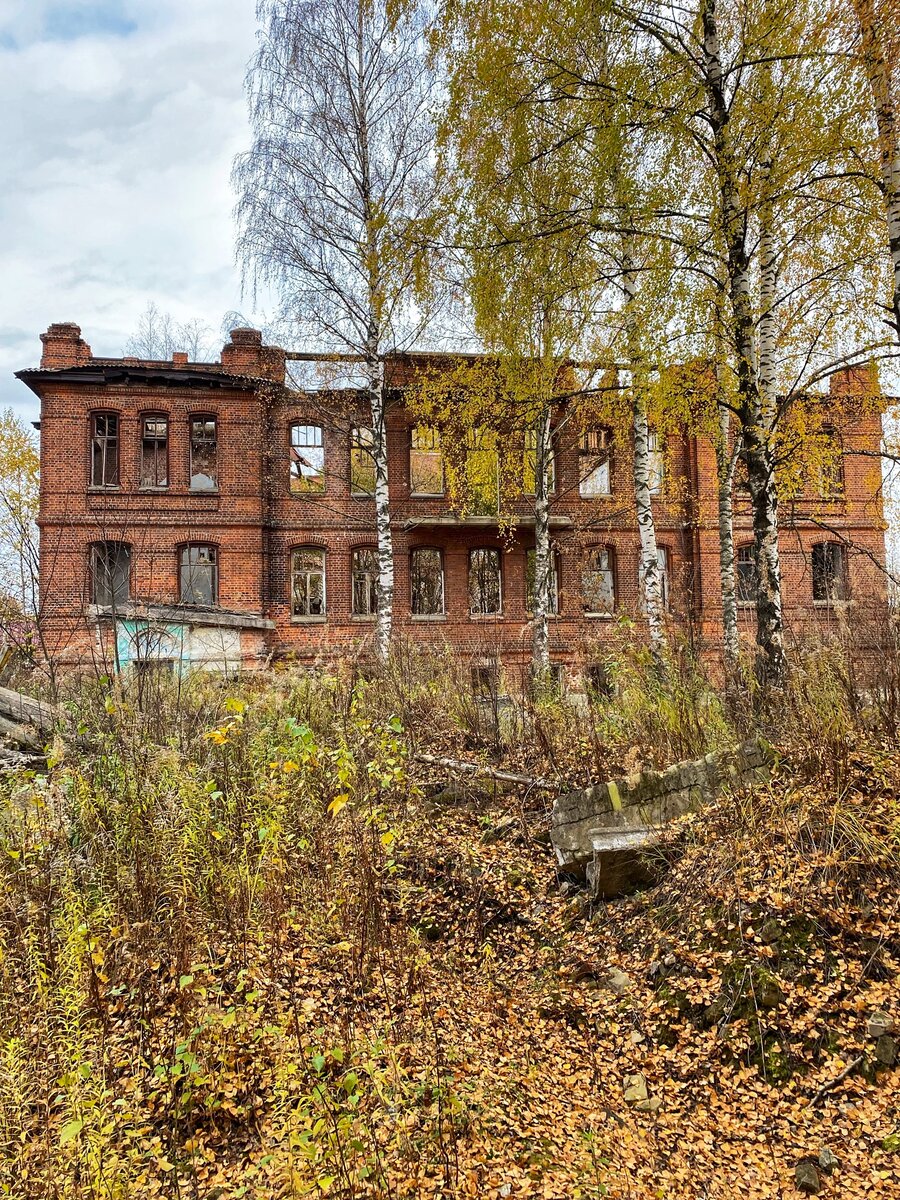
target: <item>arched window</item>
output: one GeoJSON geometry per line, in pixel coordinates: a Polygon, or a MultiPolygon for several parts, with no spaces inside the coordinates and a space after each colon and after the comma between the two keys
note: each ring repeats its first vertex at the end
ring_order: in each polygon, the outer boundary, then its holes
{"type": "Polygon", "coordinates": [[[591,615],[608,615],[614,612],[616,603],[613,550],[609,547],[593,547],[589,552],[582,571],[582,602],[584,613],[591,615]]]}
{"type": "Polygon", "coordinates": [[[413,614],[419,616],[435,616],[444,614],[444,581],[442,555],[440,549],[428,547],[415,548],[411,553],[410,560],[411,609],[413,614]]]}
{"type": "Polygon", "coordinates": [[[114,413],[93,413],[91,417],[91,487],[117,487],[119,483],[119,416],[114,413]]]}
{"type": "Polygon", "coordinates": [[[817,602],[830,603],[846,601],[849,595],[846,552],[845,547],[838,543],[829,542],[813,545],[811,554],[813,599],[817,602]]]}
{"type": "Polygon", "coordinates": [[[326,587],[325,550],[319,547],[302,547],[293,550],[291,558],[291,613],[294,618],[320,618],[326,615],[326,587]]]}
{"type": "Polygon", "coordinates": [[[326,490],[324,444],[322,427],[315,425],[298,425],[291,425],[290,462],[290,490],[295,493],[322,493],[326,490]]]}
{"type": "Polygon", "coordinates": [[[182,548],[180,554],[180,600],[182,604],[215,606],[218,602],[218,555],[216,547],[205,544],[191,544],[182,548]]]}
{"type": "Polygon", "coordinates": [[[376,547],[366,547],[353,550],[351,560],[352,604],[352,614],[362,616],[371,616],[377,612],[378,580],[378,556],[376,547]]]}
{"type": "Polygon", "coordinates": [[[127,602],[130,596],[131,548],[127,543],[107,541],[94,544],[91,548],[91,589],[93,603],[99,606],[114,606],[127,602]]]}
{"type": "Polygon", "coordinates": [[[470,611],[473,615],[488,615],[500,613],[502,607],[500,550],[494,547],[472,549],[469,554],[469,569],[468,580],[470,611]]]}
{"type": "Polygon", "coordinates": [[[735,556],[735,586],[737,602],[743,604],[752,604],[756,602],[758,589],[758,579],[755,546],[751,544],[746,544],[737,548],[735,556]]]}

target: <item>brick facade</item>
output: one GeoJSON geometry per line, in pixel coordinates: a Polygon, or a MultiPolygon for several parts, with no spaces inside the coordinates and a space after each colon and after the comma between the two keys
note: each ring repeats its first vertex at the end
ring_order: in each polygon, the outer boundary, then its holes
{"type": "MultiPolygon", "coordinates": [[[[234,330],[218,364],[191,363],[180,353],[170,362],[94,358],[75,324],[56,324],[44,334],[41,366],[18,374],[41,399],[41,614],[47,653],[62,664],[106,661],[112,653],[112,619],[236,629],[244,665],[287,653],[309,661],[320,655],[364,650],[371,639],[372,618],[352,614],[351,554],[375,543],[373,500],[350,494],[350,430],[366,422],[355,393],[301,393],[285,388],[285,355],[252,330],[234,330]],[[291,553],[300,546],[325,550],[326,613],[299,618],[291,614],[291,553]],[[318,426],[324,437],[325,489],[322,494],[293,494],[290,485],[290,430],[293,425],[318,426]],[[179,565],[183,546],[213,546],[218,562],[218,595],[215,610],[180,605],[179,565]],[[92,594],[92,546],[108,542],[131,546],[129,596],[111,611],[92,594]],[[202,416],[217,421],[217,489],[192,491],[189,473],[191,420],[202,416]],[[165,487],[142,488],[139,468],[143,422],[149,414],[167,420],[165,487]],[[92,423],[95,413],[116,417],[117,482],[92,486],[92,423]]],[[[416,498],[410,489],[410,439],[415,420],[403,403],[403,386],[430,356],[405,356],[388,364],[394,402],[388,413],[389,465],[396,572],[395,627],[401,637],[454,647],[462,653],[526,661],[530,648],[526,594],[526,551],[533,543],[531,504],[525,495],[515,504],[515,526],[502,537],[495,518],[453,515],[446,497],[416,498]],[[443,561],[445,612],[428,617],[411,613],[410,555],[418,547],[438,548],[443,561]],[[469,606],[469,553],[484,546],[501,549],[502,609],[497,615],[472,616],[469,606]]],[[[551,522],[559,573],[559,613],[550,618],[552,658],[576,668],[598,654],[622,614],[640,623],[638,550],[628,453],[612,453],[610,495],[588,500],[579,494],[578,432],[562,433],[556,445],[551,522]],[[615,612],[607,617],[583,613],[581,575],[586,553],[600,546],[608,548],[615,581],[615,612]]],[[[838,499],[809,498],[782,507],[781,547],[787,624],[799,636],[833,625],[846,605],[813,599],[812,546],[826,541],[844,545],[849,600],[884,601],[884,539],[878,452],[881,436],[879,405],[867,405],[841,426],[844,486],[838,499]]],[[[684,436],[668,439],[665,455],[666,487],[654,503],[658,542],[668,553],[671,611],[712,648],[721,641],[715,455],[708,440],[684,436]]],[[[749,506],[738,497],[734,533],[738,547],[752,542],[749,506]]],[[[854,391],[867,381],[846,373],[832,380],[833,394],[854,391]]],[[[743,605],[741,623],[752,637],[752,605],[743,605]]]]}

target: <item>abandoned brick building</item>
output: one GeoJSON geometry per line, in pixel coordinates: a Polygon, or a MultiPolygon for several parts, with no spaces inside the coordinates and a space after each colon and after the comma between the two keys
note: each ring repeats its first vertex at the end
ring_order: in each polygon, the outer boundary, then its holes
{"type": "MultiPolygon", "coordinates": [[[[17,373],[41,400],[41,622],[46,652],[62,665],[190,662],[223,667],[250,666],[287,654],[309,662],[329,653],[364,653],[371,640],[375,599],[374,507],[365,422],[352,391],[344,396],[347,421],[336,421],[322,393],[285,388],[285,354],[248,329],[234,330],[217,363],[198,363],[177,352],[169,362],[94,357],[75,324],[61,323],[44,333],[41,366],[17,373]]],[[[489,495],[463,515],[453,510],[446,493],[439,432],[416,424],[403,395],[418,368],[440,357],[403,355],[387,364],[392,403],[387,421],[396,574],[394,617],[398,637],[449,645],[472,661],[526,662],[529,654],[529,576],[533,550],[533,504],[525,494],[515,505],[514,529],[502,533],[489,495]]],[[[595,428],[561,435],[555,448],[551,527],[555,550],[551,651],[553,660],[576,671],[601,658],[620,619],[641,620],[637,538],[628,453],[617,453],[609,429],[595,428]]],[[[827,490],[785,510],[781,544],[787,624],[799,636],[834,623],[855,599],[884,599],[884,529],[880,493],[880,415],[875,404],[835,431],[843,456],[827,490]]],[[[653,500],[666,602],[674,619],[686,622],[704,644],[714,648],[722,638],[714,449],[707,440],[685,435],[652,445],[653,500]]],[[[737,495],[735,521],[741,622],[751,637],[753,574],[749,505],[737,495]]],[[[861,376],[845,372],[832,378],[832,396],[860,386],[861,376]]],[[[475,436],[471,452],[491,456],[475,436]]]]}

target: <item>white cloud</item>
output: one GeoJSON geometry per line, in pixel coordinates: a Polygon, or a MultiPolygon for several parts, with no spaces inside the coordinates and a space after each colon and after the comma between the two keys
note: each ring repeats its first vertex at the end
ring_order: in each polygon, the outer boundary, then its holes
{"type": "Polygon", "coordinates": [[[229,180],[232,157],[250,142],[242,84],[255,44],[254,0],[31,0],[26,4],[0,0],[0,107],[7,117],[0,129],[0,273],[4,281],[0,326],[0,408],[10,403],[28,416],[37,413],[34,399],[11,373],[39,362],[39,334],[53,321],[76,320],[96,353],[119,355],[149,299],[181,320],[200,317],[216,328],[226,310],[241,307],[239,274],[233,264],[232,196],[229,180]]]}

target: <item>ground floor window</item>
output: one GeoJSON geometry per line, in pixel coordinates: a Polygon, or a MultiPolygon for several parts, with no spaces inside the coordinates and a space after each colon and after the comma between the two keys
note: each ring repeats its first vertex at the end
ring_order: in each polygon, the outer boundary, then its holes
{"type": "Polygon", "coordinates": [[[615,608],[615,582],[612,550],[608,547],[596,547],[589,551],[582,573],[582,602],[585,613],[593,615],[604,615],[612,613],[615,608]]]}
{"type": "Polygon", "coordinates": [[[444,588],[443,565],[441,550],[434,548],[418,548],[412,551],[410,562],[411,608],[414,615],[439,615],[444,613],[444,588]]]}
{"type": "Polygon", "coordinates": [[[93,603],[100,606],[110,606],[127,602],[130,596],[131,546],[125,543],[109,541],[95,544],[91,550],[91,559],[92,593],[93,603]]]}
{"type": "Polygon", "coordinates": [[[845,548],[837,543],[820,543],[812,547],[812,583],[813,597],[815,601],[831,603],[845,601],[848,597],[846,554],[845,548]]]}
{"type": "Polygon", "coordinates": [[[324,616],[326,611],[326,595],[325,550],[318,547],[306,547],[296,549],[292,552],[291,563],[291,615],[298,618],[324,616]]]}
{"type": "Polygon", "coordinates": [[[378,572],[378,558],[377,551],[373,546],[354,550],[352,554],[351,572],[352,576],[352,611],[354,615],[371,616],[377,612],[378,572]]]}
{"type": "Polygon", "coordinates": [[[215,605],[218,601],[218,558],[216,548],[212,546],[195,544],[183,548],[181,552],[180,573],[180,599],[183,604],[215,605]]]}

